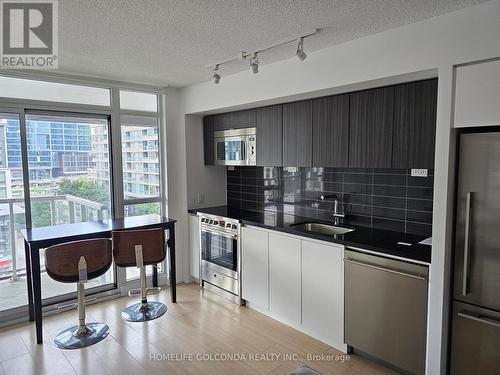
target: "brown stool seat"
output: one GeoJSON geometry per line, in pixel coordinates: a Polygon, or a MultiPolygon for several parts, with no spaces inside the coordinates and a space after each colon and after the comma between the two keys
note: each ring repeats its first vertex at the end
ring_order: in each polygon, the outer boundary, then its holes
{"type": "Polygon", "coordinates": [[[57,335],[54,340],[55,345],[62,349],[77,349],[86,347],[94,344],[104,339],[109,334],[109,328],[106,324],[100,323],[85,323],[85,296],[84,283],[88,280],[96,278],[106,273],[112,264],[112,243],[110,239],[92,239],[65,243],[50,247],[45,250],[45,268],[48,275],[55,280],[60,282],[67,283],[78,283],[78,303],[79,325],[68,328],[57,335]]]}
{"type": "Polygon", "coordinates": [[[140,271],[140,289],[130,291],[129,295],[141,294],[141,302],[127,307],[122,313],[123,319],[134,322],[153,320],[163,315],[167,310],[167,305],[156,301],[148,302],[147,295],[158,293],[161,288],[146,288],[146,279],[145,266],[150,265],[154,266],[164,260],[166,256],[165,243],[165,234],[164,229],[147,229],[145,230],[119,231],[112,232],[113,250],[114,259],[117,266],[124,267],[138,267],[140,271]]]}
{"type": "Polygon", "coordinates": [[[112,263],[112,242],[108,239],[93,239],[91,240],[85,240],[66,243],[50,247],[45,250],[45,266],[47,274],[52,278],[57,281],[65,283],[75,283],[79,281],[79,271],[78,264],[82,255],[85,259],[87,264],[87,280],[96,278],[107,272],[112,263]]]}

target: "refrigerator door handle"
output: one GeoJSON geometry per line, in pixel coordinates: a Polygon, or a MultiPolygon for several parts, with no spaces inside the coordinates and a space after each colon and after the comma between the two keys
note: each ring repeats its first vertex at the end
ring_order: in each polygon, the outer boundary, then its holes
{"type": "Polygon", "coordinates": [[[472,192],[468,192],[466,198],[465,226],[464,245],[463,269],[462,292],[462,296],[467,296],[468,291],[469,261],[470,239],[470,230],[471,212],[471,208],[472,192]]]}
{"type": "Polygon", "coordinates": [[[500,328],[500,321],[487,317],[480,315],[475,314],[466,311],[462,312],[459,312],[457,316],[468,319],[485,324],[500,328]]]}

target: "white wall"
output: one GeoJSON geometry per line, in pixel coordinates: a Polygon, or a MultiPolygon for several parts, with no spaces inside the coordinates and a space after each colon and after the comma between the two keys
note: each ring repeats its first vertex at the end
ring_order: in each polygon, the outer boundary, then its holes
{"type": "MultiPolygon", "coordinates": [[[[230,76],[223,76],[219,85],[208,82],[187,87],[175,92],[178,102],[172,120],[176,124],[167,124],[170,215],[182,221],[184,227],[187,220],[187,185],[196,179],[186,171],[201,170],[191,166],[192,158],[186,170],[185,142],[191,142],[184,131],[186,114],[197,114],[262,105],[351,90],[365,82],[374,85],[410,80],[419,72],[437,71],[439,77],[433,224],[433,249],[430,275],[427,374],[445,373],[447,316],[446,310],[451,231],[453,164],[454,143],[451,128],[453,65],[500,56],[500,0],[489,2],[424,21],[311,53],[303,63],[294,58],[261,67],[259,74],[253,75],[246,71],[230,76]],[[174,160],[172,148],[176,150],[174,160]]],[[[187,230],[183,238],[179,232],[179,247],[187,248],[187,230]]],[[[183,262],[182,276],[188,279],[188,264],[183,262]]],[[[206,176],[212,176],[210,170],[206,176]]]]}
{"type": "Polygon", "coordinates": [[[180,115],[179,89],[167,88],[165,96],[166,117],[167,159],[167,178],[168,216],[177,220],[175,225],[176,239],[176,270],[177,282],[183,282],[188,280],[189,274],[189,248],[188,235],[189,231],[188,227],[189,223],[187,213],[187,191],[186,168],[186,149],[184,115],[180,115]]]}

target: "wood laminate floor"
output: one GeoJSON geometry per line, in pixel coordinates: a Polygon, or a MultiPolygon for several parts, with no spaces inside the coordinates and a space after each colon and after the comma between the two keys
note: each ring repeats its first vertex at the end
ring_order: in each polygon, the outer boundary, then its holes
{"type": "Polygon", "coordinates": [[[110,327],[110,334],[105,340],[93,346],[80,350],[65,351],[57,349],[52,343],[54,336],[62,330],[77,323],[77,310],[44,318],[43,328],[45,341],[43,345],[36,345],[34,323],[22,324],[0,330],[0,375],[48,374],[53,375],[72,374],[89,375],[112,374],[122,375],[157,374],[288,374],[301,365],[306,365],[323,374],[342,375],[394,374],[395,373],[377,364],[356,355],[351,355],[349,360],[336,361],[334,356],[342,354],[329,346],[253,310],[233,304],[209,292],[201,292],[197,284],[182,284],[177,287],[178,304],[171,304],[168,288],[151,299],[165,302],[168,306],[168,312],[159,319],[145,323],[129,323],[122,320],[120,314],[123,308],[138,301],[134,298],[125,297],[93,305],[87,307],[88,321],[106,322],[110,327]]]}

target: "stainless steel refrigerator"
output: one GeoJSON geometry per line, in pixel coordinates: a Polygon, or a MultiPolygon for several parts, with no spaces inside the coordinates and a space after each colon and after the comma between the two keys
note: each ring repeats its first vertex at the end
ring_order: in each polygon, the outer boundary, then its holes
{"type": "Polygon", "coordinates": [[[500,132],[465,134],[460,136],[455,253],[453,292],[453,307],[450,374],[455,375],[469,374],[494,375],[500,374],[500,132]]]}

